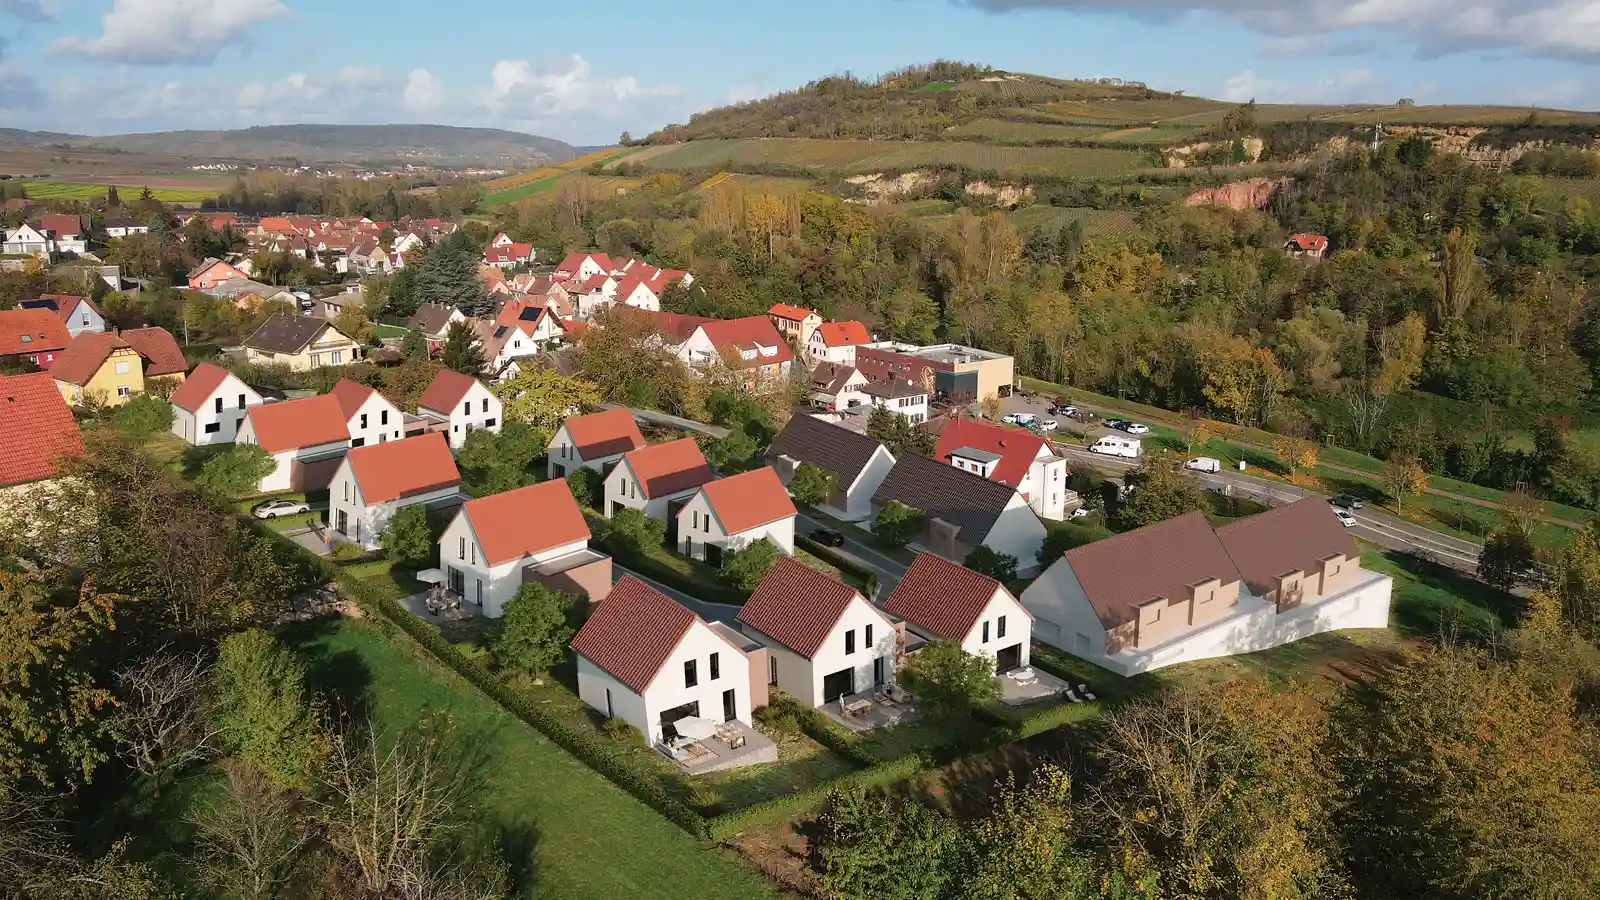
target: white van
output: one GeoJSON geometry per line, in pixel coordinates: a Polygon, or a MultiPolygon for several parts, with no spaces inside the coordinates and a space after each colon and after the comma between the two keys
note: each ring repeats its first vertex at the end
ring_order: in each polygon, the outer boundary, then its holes
{"type": "Polygon", "coordinates": [[[1141,441],[1133,439],[1110,436],[1104,436],[1088,447],[1089,452],[1129,458],[1138,458],[1141,454],[1141,441]]]}
{"type": "Polygon", "coordinates": [[[1185,464],[1185,468],[1192,470],[1210,473],[1219,473],[1221,469],[1221,463],[1218,459],[1206,457],[1199,457],[1188,460],[1185,464]]]}

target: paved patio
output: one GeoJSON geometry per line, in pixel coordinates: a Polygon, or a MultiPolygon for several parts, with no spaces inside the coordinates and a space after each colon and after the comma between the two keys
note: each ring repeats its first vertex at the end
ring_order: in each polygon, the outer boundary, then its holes
{"type": "Polygon", "coordinates": [[[302,548],[318,556],[326,557],[331,555],[332,547],[324,541],[321,531],[309,529],[295,532],[285,532],[284,536],[302,548]]]}
{"type": "Polygon", "coordinates": [[[403,607],[425,621],[435,624],[470,619],[473,615],[471,604],[463,603],[458,608],[445,610],[437,615],[427,609],[427,600],[433,591],[423,591],[406,597],[399,601],[403,607]]]}
{"type": "Polygon", "coordinates": [[[656,749],[691,775],[700,775],[723,770],[778,761],[778,748],[769,738],[745,723],[735,720],[727,724],[733,725],[744,739],[743,745],[735,749],[719,737],[701,739],[689,745],[688,753],[679,758],[658,743],[656,749]]]}
{"type": "Polygon", "coordinates": [[[1001,702],[1013,706],[1018,706],[1064,695],[1071,685],[1059,678],[1036,668],[1030,668],[1006,673],[995,677],[1001,688],[1001,702]],[[1021,679],[1011,677],[1021,672],[1027,672],[1027,676],[1021,679]]]}
{"type": "Polygon", "coordinates": [[[819,709],[836,723],[854,732],[863,733],[879,728],[905,723],[920,718],[920,707],[912,700],[884,702],[877,698],[872,691],[862,691],[825,704],[819,709]],[[870,709],[863,713],[844,715],[841,705],[857,703],[864,700],[870,704],[870,709]]]}

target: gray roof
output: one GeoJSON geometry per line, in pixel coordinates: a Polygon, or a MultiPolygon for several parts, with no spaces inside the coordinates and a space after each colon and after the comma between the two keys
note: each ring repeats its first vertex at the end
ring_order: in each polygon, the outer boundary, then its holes
{"type": "Polygon", "coordinates": [[[966,459],[970,459],[986,463],[992,463],[1003,458],[1001,454],[977,448],[963,446],[950,452],[949,456],[959,456],[966,459]]]}
{"type": "Polygon", "coordinates": [[[877,397],[885,399],[896,399],[927,395],[928,391],[920,386],[901,379],[892,379],[870,382],[861,388],[862,392],[877,397]]]}
{"type": "Polygon", "coordinates": [[[1006,507],[1017,494],[1012,487],[912,453],[901,456],[872,498],[873,505],[880,506],[893,500],[959,527],[961,541],[970,545],[981,543],[1006,507]]]}
{"type": "Polygon", "coordinates": [[[273,314],[242,344],[247,348],[291,355],[298,353],[314,340],[323,328],[331,326],[325,318],[305,316],[273,314]]]}
{"type": "Polygon", "coordinates": [[[881,445],[864,435],[804,414],[794,416],[770,446],[767,455],[769,461],[779,456],[787,456],[800,462],[809,463],[833,474],[840,489],[845,489],[854,483],[881,445]]]}
{"type": "Polygon", "coordinates": [[[429,302],[421,304],[411,318],[409,324],[411,328],[427,334],[442,334],[448,326],[452,315],[455,311],[454,307],[429,302]]]}

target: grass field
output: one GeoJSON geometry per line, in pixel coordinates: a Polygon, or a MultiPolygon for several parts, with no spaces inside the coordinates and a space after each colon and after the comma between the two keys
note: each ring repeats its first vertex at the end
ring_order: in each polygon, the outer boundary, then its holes
{"type": "Polygon", "coordinates": [[[791,194],[812,189],[816,184],[811,179],[753,175],[728,172],[722,172],[710,177],[693,189],[693,193],[704,196],[720,188],[761,191],[773,194],[791,194]]]}
{"type": "Polygon", "coordinates": [[[603,164],[619,162],[640,148],[619,148],[612,147],[590,153],[556,164],[518,173],[483,183],[485,194],[482,205],[489,207],[504,205],[535,195],[551,188],[563,177],[582,171],[597,163],[603,164]]]}
{"type": "MultiPolygon", "coordinates": [[[[22,183],[31,199],[40,200],[49,199],[87,201],[103,197],[108,193],[108,185],[102,184],[29,180],[22,183]]],[[[219,190],[205,190],[162,188],[150,188],[153,198],[162,202],[198,204],[217,196],[219,190]]],[[[125,201],[135,199],[144,187],[137,182],[137,177],[132,177],[127,184],[116,184],[125,201]]]]}
{"type": "Polygon", "coordinates": [[[1006,215],[1013,225],[1024,231],[1039,227],[1059,228],[1073,222],[1079,223],[1085,236],[1109,235],[1114,236],[1130,233],[1137,227],[1132,213],[1118,210],[1100,210],[1089,208],[1035,205],[1021,208],[1006,215]]]}
{"type": "Polygon", "coordinates": [[[727,857],[702,848],[695,839],[631,798],[522,723],[509,716],[478,691],[374,623],[341,618],[290,631],[289,637],[311,659],[318,686],[347,698],[383,732],[400,732],[432,714],[443,714],[455,725],[456,735],[480,757],[482,778],[471,798],[471,818],[499,838],[502,848],[513,856],[512,869],[526,880],[517,897],[580,900],[660,896],[729,900],[773,896],[762,880],[727,857]]]}
{"type": "Polygon", "coordinates": [[[1062,141],[1090,139],[1106,130],[1103,126],[1083,125],[1049,124],[992,119],[981,119],[947,129],[945,134],[951,137],[977,138],[989,143],[1025,145],[1051,140],[1062,141]]]}
{"type": "Polygon", "coordinates": [[[963,165],[980,171],[1065,174],[1087,179],[1114,178],[1152,167],[1154,162],[1144,153],[1126,150],[1068,147],[1026,147],[990,145],[971,142],[921,142],[769,138],[765,139],[701,140],[673,146],[663,152],[638,159],[646,168],[664,170],[749,165],[779,165],[805,169],[851,172],[872,172],[941,164],[963,165]]]}

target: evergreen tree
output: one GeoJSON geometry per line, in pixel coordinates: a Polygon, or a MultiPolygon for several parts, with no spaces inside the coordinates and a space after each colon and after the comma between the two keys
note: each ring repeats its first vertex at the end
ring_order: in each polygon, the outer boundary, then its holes
{"type": "Polygon", "coordinates": [[[482,349],[478,343],[474,330],[466,322],[457,322],[452,324],[448,330],[445,342],[441,350],[440,360],[446,368],[475,377],[482,376],[486,363],[482,349]]]}
{"type": "Polygon", "coordinates": [[[485,292],[478,278],[480,257],[469,236],[463,231],[457,231],[447,237],[429,251],[421,263],[413,281],[417,302],[430,302],[454,306],[469,316],[485,316],[493,312],[493,301],[485,292]]]}

